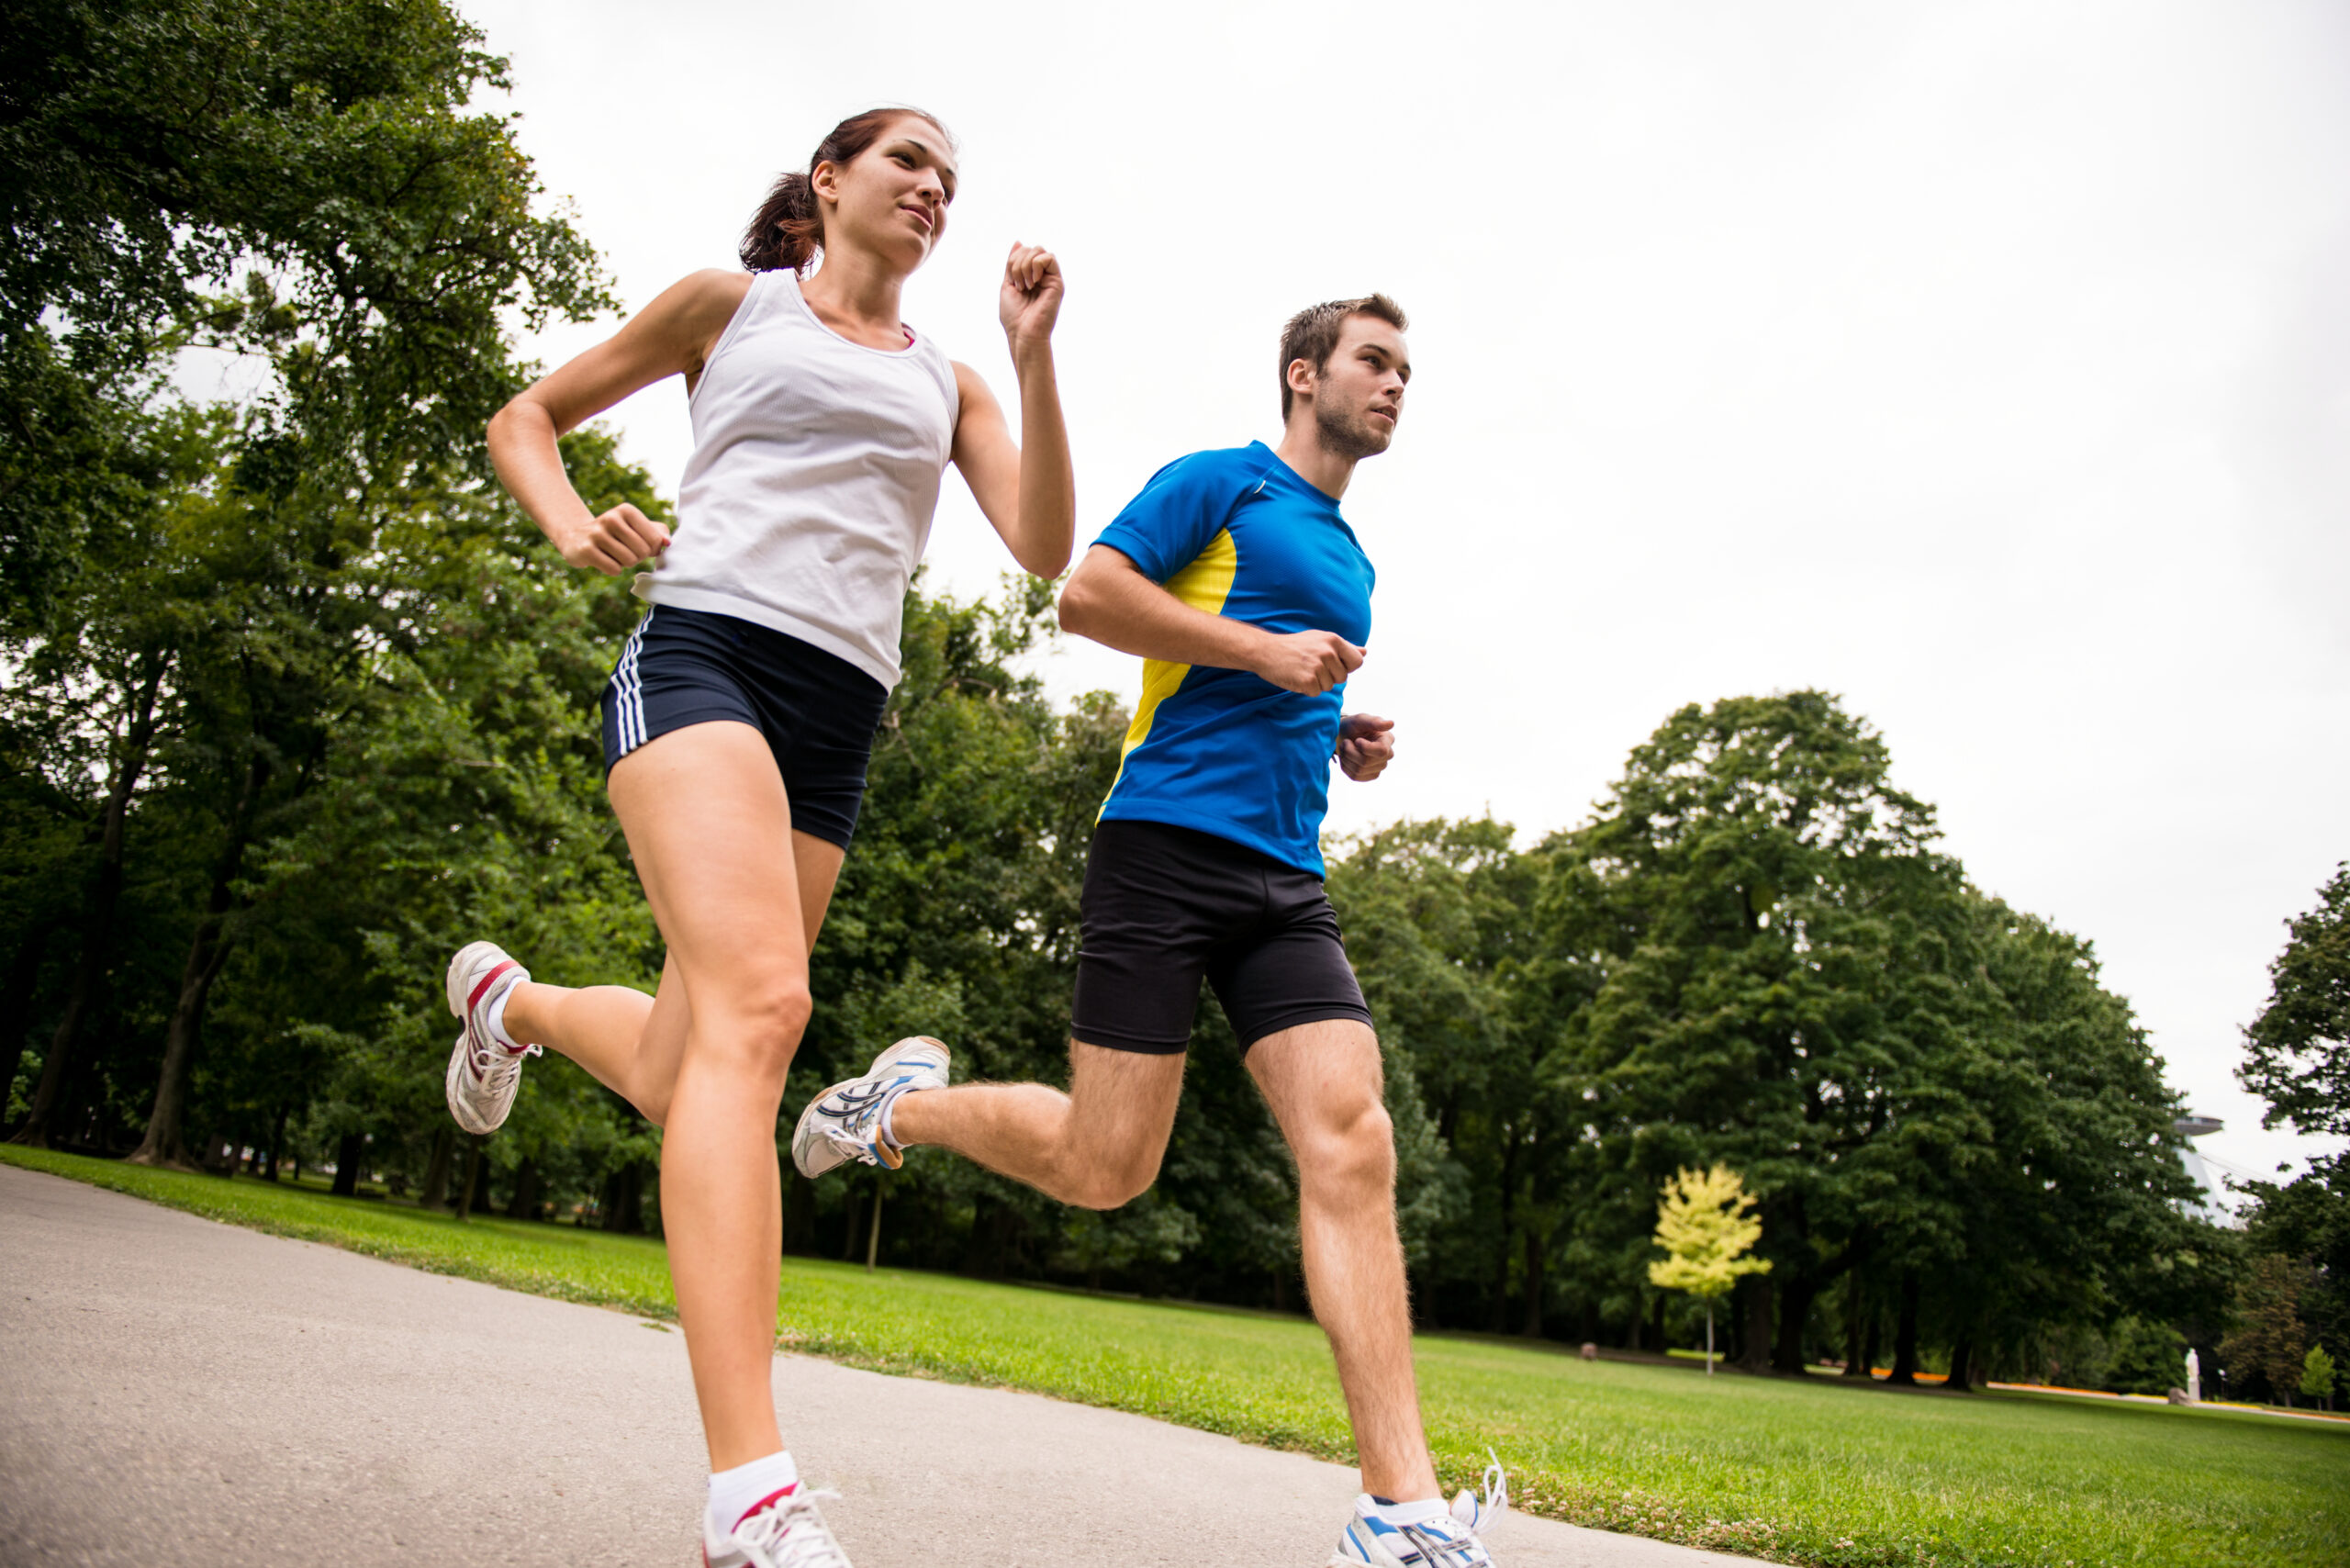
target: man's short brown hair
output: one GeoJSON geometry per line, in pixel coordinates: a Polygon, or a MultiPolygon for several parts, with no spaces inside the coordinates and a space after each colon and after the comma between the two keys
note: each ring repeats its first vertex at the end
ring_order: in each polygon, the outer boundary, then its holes
{"type": "Polygon", "coordinates": [[[1284,423],[1290,415],[1294,395],[1287,381],[1288,365],[1301,359],[1309,362],[1317,375],[1323,372],[1341,336],[1343,323],[1352,316],[1368,316],[1385,321],[1400,331],[1408,331],[1408,322],[1403,308],[1386,295],[1376,293],[1366,297],[1326,302],[1303,309],[1290,319],[1282,331],[1279,372],[1281,388],[1281,413],[1284,423]]]}

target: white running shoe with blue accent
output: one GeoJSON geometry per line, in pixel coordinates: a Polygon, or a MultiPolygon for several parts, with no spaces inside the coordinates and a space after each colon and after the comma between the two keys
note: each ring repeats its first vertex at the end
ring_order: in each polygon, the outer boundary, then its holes
{"type": "Polygon", "coordinates": [[[944,1043],[929,1036],[912,1036],[900,1040],[880,1053],[866,1074],[833,1085],[810,1102],[796,1125],[791,1147],[796,1169],[812,1180],[852,1160],[895,1170],[902,1165],[902,1153],[881,1135],[886,1112],[898,1097],[912,1091],[947,1087],[951,1053],[944,1043]]]}
{"type": "Polygon", "coordinates": [[[1479,1538],[1479,1531],[1499,1518],[1507,1509],[1506,1477],[1500,1463],[1489,1450],[1494,1462],[1483,1473],[1484,1497],[1464,1488],[1454,1499],[1449,1512],[1409,1524],[1393,1525],[1380,1517],[1377,1506],[1367,1494],[1358,1497],[1355,1513],[1326,1568],[1493,1568],[1494,1561],[1479,1538]]]}
{"type": "Polygon", "coordinates": [[[703,1551],[705,1568],[852,1568],[815,1503],[818,1496],[837,1498],[837,1493],[810,1490],[804,1484],[796,1484],[760,1501],[721,1540],[705,1533],[703,1551]]]}

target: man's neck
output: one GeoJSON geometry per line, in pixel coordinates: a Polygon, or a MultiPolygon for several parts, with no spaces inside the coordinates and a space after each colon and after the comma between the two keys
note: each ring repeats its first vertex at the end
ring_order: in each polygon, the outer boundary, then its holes
{"type": "Polygon", "coordinates": [[[1358,460],[1331,453],[1321,443],[1309,410],[1304,418],[1292,421],[1274,453],[1303,478],[1335,499],[1341,499],[1349,483],[1358,460]]]}

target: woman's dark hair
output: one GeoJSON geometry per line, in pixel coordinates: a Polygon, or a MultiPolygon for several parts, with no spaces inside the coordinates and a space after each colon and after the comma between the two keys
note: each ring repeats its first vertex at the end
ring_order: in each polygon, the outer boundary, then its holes
{"type": "Polygon", "coordinates": [[[874,108],[845,119],[824,137],[811,155],[805,171],[787,173],[777,181],[744,232],[738,252],[743,266],[753,273],[785,268],[802,273],[822,246],[822,219],[811,178],[817,165],[827,161],[843,167],[871,147],[888,126],[904,118],[920,118],[937,128],[951,144],[953,138],[939,120],[923,111],[903,106],[874,108]]]}

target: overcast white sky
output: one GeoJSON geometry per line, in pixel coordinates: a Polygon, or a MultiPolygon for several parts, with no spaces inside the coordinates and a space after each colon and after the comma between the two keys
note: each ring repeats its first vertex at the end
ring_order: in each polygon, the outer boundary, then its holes
{"type": "MultiPolygon", "coordinates": [[[[2260,1174],[2319,1145],[2260,1126],[2231,1073],[2284,930],[2350,846],[2350,10],[2334,4],[1462,4],[858,5],[458,0],[513,65],[522,143],[608,261],[631,308],[693,268],[732,264],[736,236],[767,185],[842,116],[883,101],[932,108],[962,140],[963,186],[940,253],[910,288],[907,319],[1008,391],[993,278],[1014,238],[1054,246],[1071,286],[1057,343],[1077,457],[1084,538],[1172,455],[1277,435],[1277,329],[1307,302],[1383,288],[1412,312],[1416,381],[1394,449],[1360,472],[1345,509],[1381,572],[1372,652],[1349,703],[1398,720],[1399,762],[1373,787],[1334,783],[1333,828],[1489,809],[1532,838],[1582,820],[1636,745],[1681,703],[1805,686],[1833,689],[1884,732],[1902,786],[1939,805],[1950,845],[1980,885],[2093,940],[2195,1110],[2228,1120],[2201,1149],[2223,1168],[2260,1174]]],[[[933,583],[976,596],[1011,563],[953,480],[932,546],[933,583]]],[[[679,385],[621,406],[626,449],[673,491],[690,443],[679,385]]],[[[1134,661],[1077,644],[1045,666],[1055,692],[1139,687],[1134,661]]],[[[552,363],[610,327],[550,332],[532,347],[552,363]]]]}

